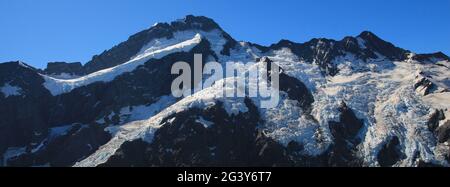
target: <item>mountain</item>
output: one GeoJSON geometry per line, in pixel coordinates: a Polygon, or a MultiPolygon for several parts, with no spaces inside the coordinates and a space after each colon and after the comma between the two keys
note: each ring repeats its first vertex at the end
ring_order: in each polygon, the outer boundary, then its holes
{"type": "Polygon", "coordinates": [[[127,40],[96,56],[84,65],[80,63],[52,62],[42,71],[19,61],[0,63],[0,154],[2,166],[355,166],[449,166],[450,156],[450,70],[450,58],[443,53],[419,54],[397,47],[366,30],[356,37],[349,36],[339,41],[321,38],[302,43],[282,40],[275,44],[267,46],[235,40],[210,18],[190,15],[182,19],[169,23],[159,23],[132,36],[127,40]],[[226,77],[188,97],[174,98],[171,92],[171,83],[178,77],[171,74],[172,65],[182,60],[193,67],[195,54],[202,54],[203,62],[216,61],[225,66],[231,62],[257,62],[250,66],[254,68],[275,62],[281,70],[279,77],[280,102],[276,108],[260,108],[262,97],[217,97],[221,83],[234,77],[226,77]]]}

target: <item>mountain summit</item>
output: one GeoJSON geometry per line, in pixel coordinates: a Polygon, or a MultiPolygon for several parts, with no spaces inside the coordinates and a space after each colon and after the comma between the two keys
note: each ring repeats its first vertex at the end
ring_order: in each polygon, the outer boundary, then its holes
{"type": "MultiPolygon", "coordinates": [[[[450,159],[450,79],[450,58],[441,52],[429,54],[418,54],[396,46],[366,30],[357,36],[349,36],[339,40],[316,38],[304,43],[283,40],[268,46],[235,40],[210,18],[190,15],[170,23],[158,23],[150,28],[130,36],[127,40],[96,56],[84,65],[80,63],[52,62],[43,70],[36,69],[21,61],[0,63],[0,162],[2,166],[449,166],[450,159]],[[202,54],[203,62],[215,61],[224,66],[232,62],[253,62],[252,69],[273,61],[281,70],[279,77],[280,102],[276,108],[260,108],[261,98],[217,97],[221,84],[214,84],[186,98],[173,98],[170,85],[177,77],[171,74],[172,65],[182,60],[193,67],[195,54],[202,54]]],[[[232,78],[227,76],[219,82],[232,78]]]]}
{"type": "MultiPolygon", "coordinates": [[[[220,31],[228,41],[228,45],[234,45],[236,42],[227,34],[222,30],[218,24],[208,17],[188,15],[183,19],[178,20],[171,23],[159,23],[148,29],[131,36],[127,41],[123,42],[109,50],[106,51],[99,55],[94,56],[91,61],[87,62],[84,68],[86,73],[90,73],[124,63],[136,54],[147,44],[152,40],[160,38],[171,38],[175,32],[190,30],[197,30],[206,32],[214,30],[220,31]]],[[[227,53],[226,48],[222,53],[227,53]]]]}

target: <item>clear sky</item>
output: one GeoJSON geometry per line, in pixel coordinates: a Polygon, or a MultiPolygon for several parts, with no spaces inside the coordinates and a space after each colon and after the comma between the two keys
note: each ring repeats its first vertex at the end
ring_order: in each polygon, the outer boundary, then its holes
{"type": "Polygon", "coordinates": [[[0,62],[15,60],[20,60],[39,68],[43,68],[50,61],[79,61],[84,63],[90,60],[93,55],[98,54],[125,40],[131,35],[144,29],[148,28],[156,22],[168,22],[183,17],[188,14],[201,15],[213,18],[226,31],[236,39],[267,45],[274,43],[282,39],[288,39],[298,42],[304,42],[316,37],[323,37],[335,39],[341,39],[345,36],[358,34],[364,30],[369,30],[400,47],[420,53],[442,51],[450,56],[450,0],[305,0],[210,0],[163,0],[159,1],[143,0],[0,0],[0,62]]]}

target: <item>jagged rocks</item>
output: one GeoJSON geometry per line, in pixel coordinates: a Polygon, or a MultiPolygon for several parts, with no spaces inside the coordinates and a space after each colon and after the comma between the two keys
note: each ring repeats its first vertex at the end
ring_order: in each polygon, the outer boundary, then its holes
{"type": "Polygon", "coordinates": [[[441,143],[447,142],[450,138],[450,119],[448,122],[447,120],[444,124],[437,128],[436,132],[437,134],[438,142],[441,143]]]}
{"type": "Polygon", "coordinates": [[[421,62],[434,63],[439,60],[443,60],[450,61],[450,58],[448,56],[441,52],[436,52],[438,53],[422,54],[417,54],[412,57],[412,59],[421,62]]]}
{"type": "Polygon", "coordinates": [[[305,85],[304,83],[299,80],[284,73],[282,69],[278,66],[274,64],[272,60],[271,61],[269,57],[265,57],[256,60],[266,64],[268,73],[269,75],[269,79],[270,81],[272,76],[270,72],[272,68],[279,68],[279,87],[280,91],[286,92],[291,100],[293,100],[297,101],[301,108],[302,107],[307,113],[311,110],[311,106],[314,101],[314,97],[305,85]],[[274,65],[277,67],[272,67],[274,65]]]}
{"type": "Polygon", "coordinates": [[[385,145],[384,144],[378,154],[377,159],[380,166],[384,167],[388,167],[392,166],[405,157],[404,156],[404,155],[400,149],[400,142],[397,136],[393,136],[390,140],[387,141],[385,145]]]}
{"type": "Polygon", "coordinates": [[[431,115],[427,123],[428,127],[431,132],[433,132],[439,127],[439,123],[440,121],[445,119],[444,111],[436,109],[431,115]]]}
{"type": "Polygon", "coordinates": [[[361,162],[357,156],[355,156],[356,146],[360,143],[360,139],[358,135],[363,126],[363,122],[355,116],[354,112],[343,102],[342,102],[339,108],[340,114],[340,122],[329,122],[329,127],[334,139],[334,143],[328,153],[329,165],[334,166],[357,166],[361,164],[361,162]]]}
{"type": "Polygon", "coordinates": [[[280,90],[285,92],[287,93],[289,98],[293,100],[298,101],[299,105],[306,111],[308,111],[311,109],[311,105],[314,101],[314,99],[312,95],[305,85],[302,82],[295,78],[289,76],[281,72],[280,77],[280,90]]]}
{"type": "Polygon", "coordinates": [[[365,42],[365,47],[369,50],[373,52],[377,52],[391,60],[402,60],[406,59],[408,54],[409,54],[409,51],[399,48],[395,46],[391,43],[383,40],[377,36],[373,33],[368,31],[363,31],[358,37],[362,38],[365,42]]]}
{"type": "Polygon", "coordinates": [[[424,96],[425,96],[431,93],[436,90],[437,90],[437,86],[426,77],[423,76],[421,72],[420,75],[416,76],[416,82],[414,85],[414,89],[419,93],[424,96]]]}
{"type": "Polygon", "coordinates": [[[323,73],[332,76],[336,75],[338,71],[336,66],[330,62],[337,56],[343,55],[339,50],[339,46],[334,46],[339,43],[333,40],[323,39],[312,39],[311,41],[301,44],[289,41],[290,40],[282,40],[276,44],[271,45],[267,50],[278,50],[282,48],[288,48],[297,56],[302,60],[307,62],[314,63],[319,65],[323,71],[323,73]]]}
{"type": "Polygon", "coordinates": [[[254,46],[264,52],[272,50],[279,50],[283,48],[289,48],[299,59],[309,63],[314,63],[320,66],[324,74],[334,76],[339,72],[337,65],[333,63],[333,60],[340,56],[344,56],[348,54],[351,54],[365,61],[369,59],[375,59],[385,57],[392,61],[400,61],[408,58],[409,51],[394,46],[393,44],[383,40],[370,31],[365,31],[356,37],[346,37],[339,41],[322,38],[316,38],[304,43],[297,43],[287,40],[280,40],[279,42],[268,47],[252,44],[254,46]]]}
{"type": "Polygon", "coordinates": [[[340,122],[336,123],[334,122],[330,123],[330,128],[333,135],[336,136],[344,138],[346,140],[353,140],[357,137],[358,133],[363,126],[363,122],[355,116],[354,112],[347,106],[345,102],[342,102],[339,108],[340,116],[340,122]]]}
{"type": "MultiPolygon", "coordinates": [[[[84,75],[85,73],[82,64],[79,62],[68,63],[64,62],[51,62],[47,64],[47,67],[44,71],[44,73],[49,75],[56,76],[65,76],[63,75],[72,76],[77,76],[84,75]]],[[[63,78],[65,77],[60,77],[63,78]]]]}

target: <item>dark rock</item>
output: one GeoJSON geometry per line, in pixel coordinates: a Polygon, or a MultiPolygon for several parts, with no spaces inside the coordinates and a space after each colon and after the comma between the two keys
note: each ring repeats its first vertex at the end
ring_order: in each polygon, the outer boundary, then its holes
{"type": "Polygon", "coordinates": [[[443,110],[440,110],[436,109],[431,115],[427,123],[428,127],[431,132],[434,132],[438,127],[441,120],[445,119],[445,116],[443,110]]]}
{"type": "Polygon", "coordinates": [[[81,126],[77,131],[71,133],[67,136],[53,142],[47,150],[51,158],[40,158],[40,160],[45,161],[50,161],[50,166],[72,166],[77,161],[79,161],[88,156],[94,152],[102,145],[103,145],[109,141],[111,137],[109,133],[105,132],[102,127],[91,125],[86,127],[81,126]]]}
{"type": "Polygon", "coordinates": [[[263,52],[266,52],[272,50],[278,50],[282,48],[289,48],[301,60],[303,60],[309,63],[314,63],[319,65],[324,74],[333,76],[337,74],[339,71],[336,65],[331,62],[337,57],[345,55],[345,52],[348,52],[363,60],[374,59],[378,58],[377,53],[384,56],[388,59],[393,61],[396,60],[406,60],[410,51],[396,47],[392,44],[381,39],[373,33],[365,31],[356,37],[346,37],[339,41],[324,38],[314,39],[304,43],[297,43],[287,40],[281,40],[277,43],[267,47],[255,44],[250,44],[263,52]],[[363,39],[365,47],[363,48],[359,46],[357,38],[363,39]]]}
{"type": "Polygon", "coordinates": [[[259,61],[266,64],[267,70],[269,75],[268,79],[270,82],[272,76],[270,72],[273,68],[279,68],[279,87],[280,91],[283,91],[287,93],[289,98],[298,102],[298,103],[305,111],[305,113],[309,113],[311,109],[311,106],[314,101],[314,98],[312,94],[308,89],[304,83],[299,80],[284,73],[282,69],[277,65],[273,63],[272,62],[268,57],[264,57],[261,59],[256,59],[259,61]],[[274,65],[277,67],[272,67],[274,65]]]}
{"type": "Polygon", "coordinates": [[[174,29],[178,31],[187,30],[191,29],[198,30],[210,31],[214,29],[221,29],[219,25],[213,20],[207,17],[203,16],[200,16],[188,15],[183,19],[182,19],[172,22],[171,25],[174,29]]]}
{"type": "Polygon", "coordinates": [[[292,141],[288,143],[287,147],[287,151],[290,153],[298,153],[302,151],[303,151],[304,147],[304,146],[295,141],[292,141]]]}
{"type": "Polygon", "coordinates": [[[441,52],[436,52],[438,53],[422,54],[418,54],[413,56],[412,59],[421,62],[429,62],[433,63],[435,59],[436,60],[443,60],[450,61],[450,58],[448,56],[441,52]]]}
{"type": "Polygon", "coordinates": [[[430,162],[426,162],[422,160],[419,160],[418,165],[417,163],[417,167],[443,167],[442,165],[436,164],[430,162]]]}
{"type": "Polygon", "coordinates": [[[16,96],[5,97],[0,93],[0,155],[9,147],[23,147],[32,142],[36,143],[40,141],[49,127],[49,117],[46,112],[51,104],[51,96],[47,89],[42,86],[44,80],[37,72],[37,70],[21,62],[10,62],[0,64],[0,85],[2,86],[7,83],[20,88],[20,95],[16,96]]]}
{"type": "Polygon", "coordinates": [[[437,130],[437,135],[438,141],[439,143],[443,143],[449,140],[450,138],[450,120],[446,121],[443,125],[438,127],[437,130]]]}
{"type": "Polygon", "coordinates": [[[314,100],[313,96],[304,84],[299,80],[295,78],[289,76],[281,72],[280,77],[280,90],[285,92],[289,95],[288,96],[290,99],[298,101],[299,104],[304,110],[309,111],[311,110],[311,106],[314,101],[314,100]]]}
{"type": "Polygon", "coordinates": [[[405,60],[410,52],[406,50],[399,48],[395,46],[391,43],[383,40],[374,34],[368,31],[364,31],[357,37],[361,37],[365,42],[365,44],[368,50],[375,52],[377,52],[391,60],[405,60]]]}
{"type": "Polygon", "coordinates": [[[416,77],[418,80],[414,85],[415,90],[423,94],[423,96],[429,95],[429,94],[434,92],[434,91],[438,89],[438,87],[426,77],[425,77],[422,75],[420,75],[421,77],[422,78],[416,77]]]}
{"type": "Polygon", "coordinates": [[[363,124],[362,120],[358,119],[352,110],[347,106],[345,102],[342,102],[339,108],[340,116],[340,122],[336,123],[334,122],[330,123],[330,129],[333,136],[337,137],[341,137],[346,140],[352,140],[356,138],[359,132],[363,126],[363,124]]]}
{"type": "Polygon", "coordinates": [[[44,141],[37,145],[41,147],[29,147],[27,153],[21,155],[10,159],[6,162],[8,166],[41,166],[48,165],[46,166],[66,167],[71,166],[77,162],[95,152],[99,147],[107,142],[112,137],[108,133],[104,131],[102,127],[76,124],[64,135],[53,137],[49,135],[44,141]],[[29,150],[33,149],[38,149],[34,152],[29,150]]]}
{"type": "Polygon", "coordinates": [[[85,75],[82,64],[79,62],[70,63],[62,62],[51,62],[47,64],[47,68],[43,71],[47,74],[50,75],[59,75],[63,73],[65,73],[73,75],[85,75]]]}
{"type": "Polygon", "coordinates": [[[286,40],[282,40],[276,44],[268,47],[273,50],[277,50],[285,47],[290,49],[296,55],[302,60],[307,61],[305,62],[315,63],[319,65],[323,71],[323,73],[329,75],[333,75],[337,74],[337,67],[330,62],[336,57],[342,55],[338,48],[334,45],[339,42],[333,40],[325,39],[312,39],[312,40],[302,44],[296,43],[286,40]]]}
{"type": "Polygon", "coordinates": [[[400,142],[397,136],[393,136],[381,149],[377,156],[378,162],[382,167],[388,167],[392,166],[405,157],[405,156],[400,150],[400,142]]]}
{"type": "Polygon", "coordinates": [[[332,166],[359,166],[361,163],[357,156],[353,155],[356,150],[356,146],[360,143],[360,139],[358,136],[358,134],[361,130],[363,126],[363,122],[355,116],[354,112],[343,102],[342,102],[339,109],[340,113],[340,122],[329,122],[329,127],[334,139],[334,143],[331,147],[328,154],[329,164],[332,166]]]}

